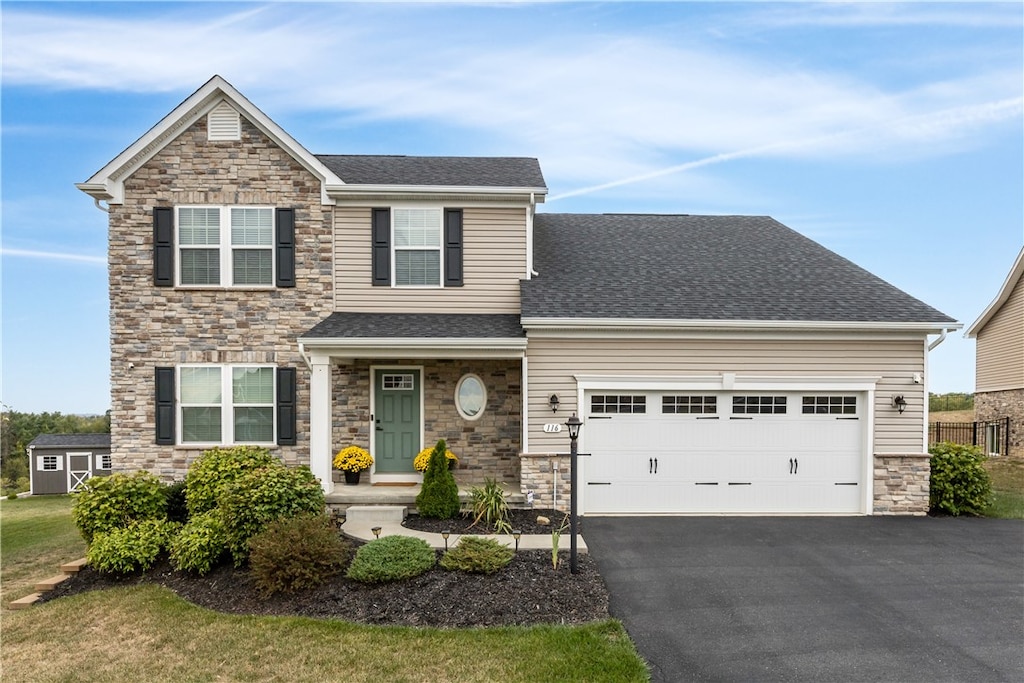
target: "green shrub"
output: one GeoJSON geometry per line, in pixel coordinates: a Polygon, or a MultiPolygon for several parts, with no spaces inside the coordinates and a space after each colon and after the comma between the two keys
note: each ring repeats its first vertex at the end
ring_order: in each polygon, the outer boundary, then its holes
{"type": "Polygon", "coordinates": [[[294,591],[319,585],[327,578],[341,571],[351,556],[351,543],[340,536],[327,514],[314,515],[304,515],[272,522],[262,531],[250,539],[250,566],[253,578],[258,589],[266,595],[281,591],[294,591]]]}
{"type": "Polygon", "coordinates": [[[321,486],[308,467],[304,466],[289,468],[276,461],[271,465],[245,473],[231,484],[220,496],[217,509],[225,529],[228,548],[237,566],[242,566],[249,554],[248,540],[275,520],[306,514],[322,514],[325,508],[325,500],[321,486]]]}
{"type": "Polygon", "coordinates": [[[430,570],[436,562],[435,551],[422,539],[403,536],[387,536],[371,542],[359,548],[348,569],[346,576],[351,579],[366,583],[380,583],[412,578],[430,570]]]}
{"type": "Polygon", "coordinates": [[[474,517],[473,526],[482,522],[487,530],[492,530],[496,533],[511,533],[511,527],[508,506],[503,488],[493,479],[486,478],[484,488],[474,487],[470,490],[471,502],[471,511],[474,517]]]}
{"type": "Polygon", "coordinates": [[[491,574],[508,565],[512,560],[514,553],[512,549],[494,539],[484,538],[477,536],[462,536],[457,545],[446,553],[440,561],[441,566],[449,570],[459,570],[472,573],[491,574]]]}
{"type": "Polygon", "coordinates": [[[992,490],[990,477],[984,466],[985,458],[980,447],[955,444],[951,442],[942,442],[929,448],[931,469],[929,499],[931,509],[956,516],[962,514],[980,515],[992,502],[992,490]]]}
{"type": "Polygon", "coordinates": [[[454,517],[458,514],[460,506],[458,494],[458,488],[453,475],[448,469],[447,448],[444,439],[438,441],[430,457],[420,492],[416,498],[416,505],[421,516],[440,519],[449,519],[454,517]]]}
{"type": "Polygon", "coordinates": [[[186,500],[186,485],[184,481],[177,481],[163,487],[163,492],[166,499],[166,515],[168,520],[173,522],[184,523],[188,521],[188,512],[186,500]]]}
{"type": "Polygon", "coordinates": [[[133,522],[127,526],[97,533],[88,549],[87,558],[90,565],[99,571],[108,573],[125,574],[148,569],[154,564],[176,530],[178,525],[165,520],[150,519],[133,522]]]}
{"type": "Polygon", "coordinates": [[[227,448],[214,448],[207,450],[190,466],[185,479],[186,485],[186,500],[189,514],[198,515],[213,509],[217,505],[220,494],[232,483],[246,473],[275,464],[281,464],[271,454],[267,448],[251,446],[235,446],[227,448]]]}
{"type": "Polygon", "coordinates": [[[228,550],[226,533],[218,511],[214,510],[191,517],[169,543],[170,559],[176,569],[193,572],[202,575],[208,573],[225,559],[228,550]]]}
{"type": "Polygon", "coordinates": [[[163,486],[155,475],[141,471],[132,474],[119,473],[101,477],[92,477],[85,481],[74,496],[71,516],[87,544],[92,544],[95,535],[126,527],[137,521],[161,519],[166,518],[166,498],[163,491],[163,486]]]}

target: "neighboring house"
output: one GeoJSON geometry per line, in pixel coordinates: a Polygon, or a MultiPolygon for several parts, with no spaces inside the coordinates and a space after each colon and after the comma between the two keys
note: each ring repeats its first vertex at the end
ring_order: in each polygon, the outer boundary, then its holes
{"type": "Polygon", "coordinates": [[[1017,257],[996,297],[967,331],[967,337],[976,339],[975,419],[979,422],[991,422],[986,426],[985,441],[993,451],[1004,438],[999,432],[1007,427],[995,422],[1009,417],[1009,455],[1024,456],[1024,278],[1024,248],[1017,257]]]}
{"type": "Polygon", "coordinates": [[[313,155],[220,77],[213,78],[80,187],[109,213],[113,452],[117,468],[150,470],[168,479],[182,477],[189,463],[212,444],[266,444],[287,463],[308,464],[336,502],[346,494],[332,483],[331,454],[350,443],[367,446],[374,456],[372,483],[417,482],[412,456],[441,437],[460,458],[457,477],[464,485],[493,477],[532,492],[538,508],[567,502],[569,438],[554,429],[576,411],[582,419],[579,500],[582,513],[756,513],[923,514],[927,507],[926,401],[928,336],[960,328],[959,323],[768,217],[725,216],[570,215],[536,212],[548,192],[536,159],[313,155]]]}
{"type": "Polygon", "coordinates": [[[45,494],[63,494],[75,491],[91,476],[104,476],[112,474],[111,453],[111,438],[110,434],[85,433],[81,434],[41,434],[31,441],[27,448],[30,472],[30,493],[34,495],[45,494]]]}

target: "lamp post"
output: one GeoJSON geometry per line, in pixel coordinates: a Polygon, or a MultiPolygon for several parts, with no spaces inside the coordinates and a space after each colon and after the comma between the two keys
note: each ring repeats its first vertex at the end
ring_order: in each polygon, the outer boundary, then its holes
{"type": "Polygon", "coordinates": [[[577,469],[578,447],[577,441],[582,422],[574,412],[566,423],[571,441],[570,456],[570,574],[578,574],[577,561],[577,469]]]}

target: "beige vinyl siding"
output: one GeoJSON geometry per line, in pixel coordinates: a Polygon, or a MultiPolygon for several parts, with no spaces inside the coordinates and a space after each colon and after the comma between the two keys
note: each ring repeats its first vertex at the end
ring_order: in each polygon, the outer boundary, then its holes
{"type": "Polygon", "coordinates": [[[371,246],[370,241],[371,207],[338,207],[335,212],[335,310],[358,312],[476,313],[518,313],[520,309],[519,283],[526,275],[526,208],[465,208],[463,214],[463,253],[464,283],[462,287],[434,288],[384,287],[371,285],[371,246]]]}
{"type": "Polygon", "coordinates": [[[528,350],[529,451],[535,453],[564,451],[568,447],[566,434],[543,433],[543,424],[551,421],[563,422],[576,410],[577,388],[574,375],[638,376],[683,379],[731,372],[741,376],[882,377],[876,387],[874,413],[874,453],[924,453],[924,384],[913,384],[913,373],[924,372],[924,340],[772,340],[570,339],[530,338],[528,350]],[[903,394],[909,404],[902,416],[891,405],[892,394],[903,394]],[[547,406],[551,393],[558,394],[561,404],[556,417],[547,406]]]}
{"type": "Polygon", "coordinates": [[[976,392],[999,391],[1024,388],[1024,278],[1020,278],[1016,283],[1009,297],[978,334],[976,342],[976,392]]]}

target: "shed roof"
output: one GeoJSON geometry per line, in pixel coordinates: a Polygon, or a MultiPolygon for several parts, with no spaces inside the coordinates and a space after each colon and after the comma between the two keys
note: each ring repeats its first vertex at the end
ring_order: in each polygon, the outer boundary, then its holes
{"type": "Polygon", "coordinates": [[[109,433],[76,433],[72,434],[40,434],[30,442],[29,447],[84,448],[110,448],[111,438],[109,433]]]}
{"type": "Polygon", "coordinates": [[[539,214],[535,218],[535,269],[540,275],[522,283],[522,315],[529,328],[528,319],[628,319],[715,321],[777,321],[782,322],[955,324],[955,320],[773,219],[765,216],[728,216],[584,214],[539,214]]]}

